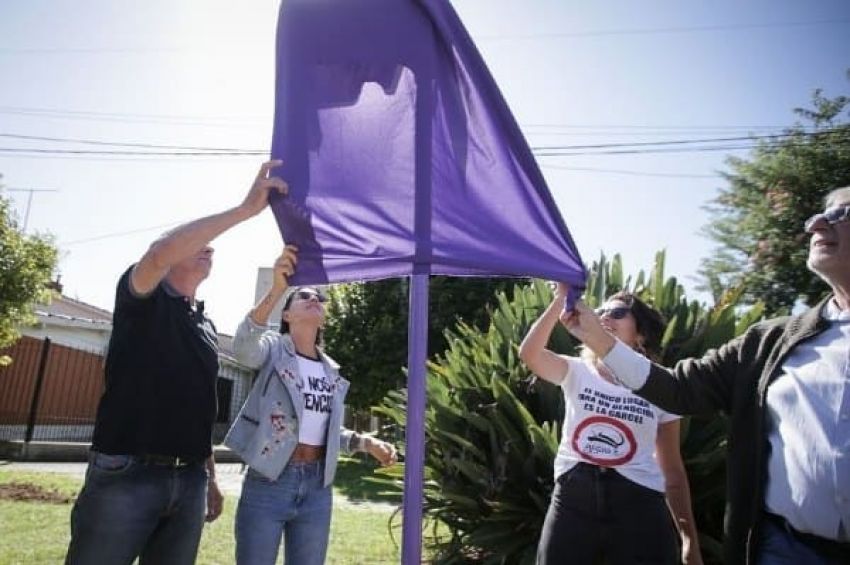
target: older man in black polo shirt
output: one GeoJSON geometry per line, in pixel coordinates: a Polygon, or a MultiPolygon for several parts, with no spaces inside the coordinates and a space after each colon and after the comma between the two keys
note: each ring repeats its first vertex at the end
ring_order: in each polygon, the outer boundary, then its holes
{"type": "Polygon", "coordinates": [[[280,161],[265,162],[247,196],[238,207],[185,224],[154,242],[138,263],[127,269],[118,282],[112,332],[105,367],[106,388],[99,404],[90,461],[84,485],[72,512],[71,539],[66,564],[129,564],[139,556],[141,563],[172,564],[194,564],[205,517],[210,522],[221,514],[223,498],[216,484],[211,439],[216,410],[215,381],[218,371],[217,331],[204,313],[203,303],[195,300],[195,291],[211,272],[213,249],[207,244],[229,228],[260,213],[267,205],[270,190],[286,194],[286,183],[270,174],[280,161]]]}

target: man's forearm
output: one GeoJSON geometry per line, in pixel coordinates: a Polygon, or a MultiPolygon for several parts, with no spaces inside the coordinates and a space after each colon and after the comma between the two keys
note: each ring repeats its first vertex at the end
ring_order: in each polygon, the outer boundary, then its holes
{"type": "Polygon", "coordinates": [[[240,207],[235,207],[223,212],[204,217],[179,226],[153,243],[146,255],[157,269],[165,270],[184,259],[191,256],[199,251],[211,241],[221,234],[234,226],[251,217],[248,213],[240,207]]]}
{"type": "Polygon", "coordinates": [[[612,345],[605,356],[601,358],[603,362],[612,372],[618,383],[632,390],[638,390],[646,383],[651,367],[650,361],[621,342],[612,337],[612,345]]]}

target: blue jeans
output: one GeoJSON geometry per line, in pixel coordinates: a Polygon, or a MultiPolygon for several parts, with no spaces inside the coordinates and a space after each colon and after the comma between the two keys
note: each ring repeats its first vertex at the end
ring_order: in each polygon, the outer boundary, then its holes
{"type": "Polygon", "coordinates": [[[206,502],[207,472],[203,463],[177,468],[143,464],[131,455],[110,455],[92,452],[83,487],[71,513],[71,540],[66,558],[66,565],[104,565],[131,564],[138,556],[140,564],[192,565],[195,561],[204,522],[206,502]]]}
{"type": "Polygon", "coordinates": [[[838,556],[832,557],[820,554],[814,549],[797,538],[791,532],[768,519],[762,520],[760,540],[757,556],[757,565],[846,565],[847,561],[838,556]]]}
{"type": "Polygon", "coordinates": [[[237,509],[235,529],[237,565],[272,565],[276,562],[282,535],[284,536],[284,563],[291,565],[323,565],[327,551],[332,507],[332,487],[323,487],[324,461],[298,462],[288,464],[278,479],[273,481],[250,469],[246,475],[237,509]]]}

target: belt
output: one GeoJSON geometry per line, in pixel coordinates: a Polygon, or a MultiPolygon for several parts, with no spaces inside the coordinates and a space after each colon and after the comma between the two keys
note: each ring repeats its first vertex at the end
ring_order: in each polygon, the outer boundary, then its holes
{"type": "Polygon", "coordinates": [[[797,531],[784,517],[768,512],[764,512],[765,519],[784,530],[797,540],[810,548],[823,557],[837,560],[843,563],[850,563],[850,543],[837,541],[811,534],[797,531]]]}
{"type": "Polygon", "coordinates": [[[174,468],[184,468],[196,465],[204,461],[204,459],[194,458],[188,458],[175,456],[154,454],[138,454],[134,456],[138,462],[144,465],[158,466],[174,468]]]}
{"type": "Polygon", "coordinates": [[[591,475],[601,478],[609,478],[614,480],[625,478],[612,467],[607,467],[584,462],[578,462],[571,470],[574,474],[591,475]]]}
{"type": "Polygon", "coordinates": [[[313,462],[322,459],[325,455],[325,446],[315,446],[306,444],[298,443],[290,458],[290,462],[313,462]]]}

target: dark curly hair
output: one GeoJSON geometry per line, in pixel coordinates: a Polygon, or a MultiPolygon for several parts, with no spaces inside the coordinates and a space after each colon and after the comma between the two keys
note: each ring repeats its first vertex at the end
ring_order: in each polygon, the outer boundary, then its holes
{"type": "Polygon", "coordinates": [[[617,300],[627,304],[635,320],[637,333],[643,338],[643,343],[636,348],[641,353],[653,361],[658,361],[661,353],[661,342],[666,326],[666,321],[661,313],[644,302],[632,293],[625,291],[620,291],[609,297],[607,301],[617,300]]]}

